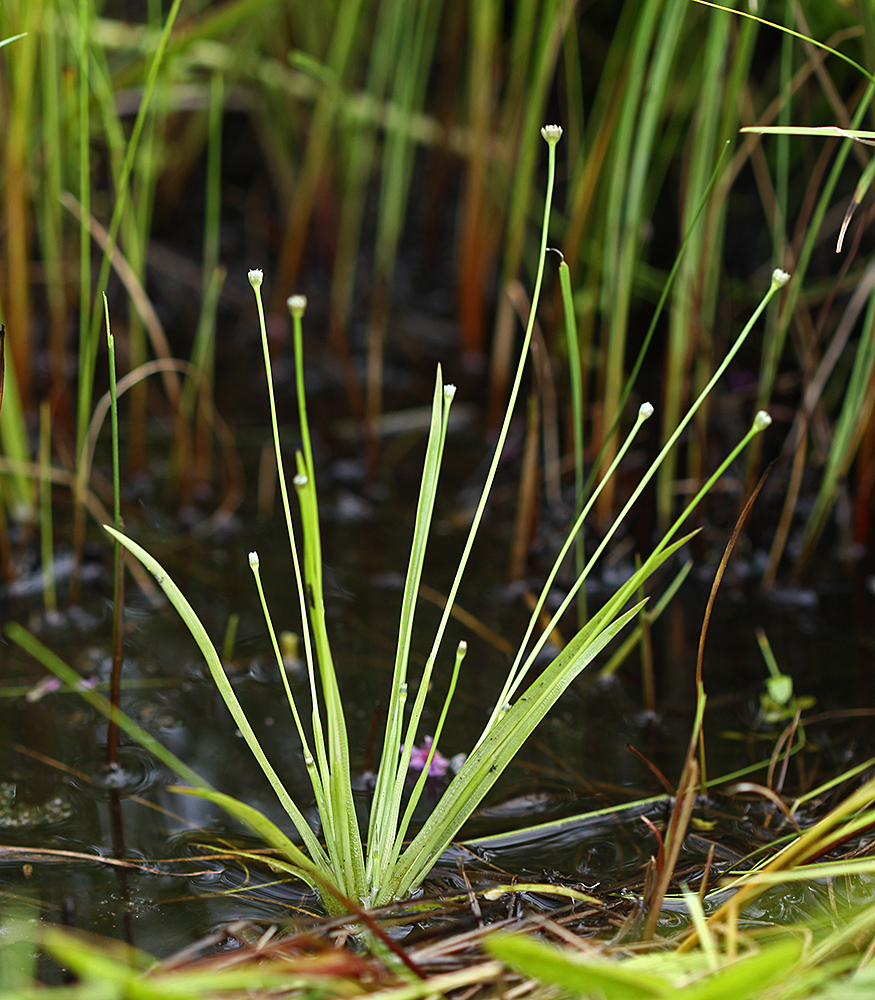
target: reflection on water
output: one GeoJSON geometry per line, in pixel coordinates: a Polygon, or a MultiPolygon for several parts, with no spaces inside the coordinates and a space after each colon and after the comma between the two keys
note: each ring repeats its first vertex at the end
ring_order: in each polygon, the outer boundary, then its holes
{"type": "Polygon", "coordinates": [[[70,819],[74,812],[74,805],[70,798],[58,793],[47,799],[34,801],[19,782],[0,782],[0,831],[29,831],[60,823],[70,819]]]}

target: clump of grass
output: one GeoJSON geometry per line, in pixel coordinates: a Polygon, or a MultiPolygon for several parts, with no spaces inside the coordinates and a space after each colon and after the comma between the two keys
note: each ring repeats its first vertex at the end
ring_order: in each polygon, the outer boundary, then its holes
{"type": "MultiPolygon", "coordinates": [[[[155,751],[192,786],[178,790],[201,796],[223,807],[281,851],[286,869],[316,888],[329,912],[348,912],[352,905],[374,906],[406,897],[417,888],[528,737],[564,691],[622,629],[638,615],[645,602],[631,603],[644,582],[692,536],[679,534],[691,511],[750,440],[770,423],[766,414],[760,412],[746,435],[704,485],[641,566],[585,624],[553,660],[533,678],[532,669],[539,652],[629,512],[744,341],[770,299],[790,276],[776,270],[766,295],[709,383],[667,440],[540,637],[533,636],[553,580],[589,513],[653,408],[644,403],[631,430],[567,536],[534,609],[525,635],[481,735],[428,818],[408,843],[412,823],[463,666],[466,644],[457,646],[430,752],[412,792],[405,793],[410,763],[428,693],[436,678],[443,637],[478,531],[502,453],[523,376],[542,283],[560,127],[547,125],[541,132],[548,145],[548,173],[538,270],[523,348],[490,467],[440,623],[416,690],[410,688],[408,660],[414,619],[455,387],[445,384],[438,368],[413,538],[403,594],[388,715],[367,834],[364,844],[355,810],[344,702],[326,623],[316,480],[303,380],[302,320],[307,300],[297,295],[287,300],[293,322],[301,440],[292,481],[300,510],[302,543],[296,537],[277,421],[261,289],[263,277],[259,270],[249,272],[259,314],[276,459],[301,618],[310,703],[309,718],[282,665],[282,655],[260,579],[258,555],[252,552],[250,562],[293,719],[318,807],[324,844],[276,775],[225,674],[221,658],[193,608],[157,560],[116,528],[106,530],[148,568],[189,628],[236,723],[304,844],[304,851],[263,815],[209,786],[162,748],[155,751]]],[[[66,668],[18,626],[8,633],[67,681],[66,668]]],[[[140,740],[142,731],[91,691],[87,697],[140,740]]]]}

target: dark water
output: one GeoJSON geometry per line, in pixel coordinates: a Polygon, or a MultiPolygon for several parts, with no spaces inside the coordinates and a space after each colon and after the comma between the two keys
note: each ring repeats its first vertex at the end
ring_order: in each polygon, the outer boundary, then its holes
{"type": "MultiPolygon", "coordinates": [[[[198,799],[171,792],[172,779],[141,750],[124,740],[120,771],[108,775],[104,767],[106,721],[74,693],[43,691],[46,672],[14,646],[3,645],[0,720],[0,889],[5,906],[130,940],[145,950],[164,956],[237,918],[270,921],[314,908],[314,900],[261,867],[245,867],[216,855],[224,847],[252,843],[235,823],[198,799]],[[132,868],[96,862],[93,857],[133,861],[132,868]]],[[[657,845],[641,816],[660,824],[668,807],[658,780],[627,747],[631,743],[673,782],[677,780],[692,721],[696,640],[712,569],[696,573],[653,631],[658,713],[643,710],[637,652],[613,678],[599,678],[597,665],[564,695],[464,832],[470,846],[436,872],[437,886],[458,882],[459,863],[496,878],[556,879],[623,899],[640,891],[643,867],[657,845]],[[592,819],[557,820],[607,808],[592,819]]],[[[794,678],[796,693],[817,699],[809,713],[825,716],[806,729],[809,747],[790,762],[787,791],[817,784],[873,752],[870,718],[825,717],[839,709],[872,707],[873,596],[837,571],[815,589],[779,590],[769,597],[751,597],[745,576],[755,572],[755,557],[741,555],[726,578],[707,644],[705,680],[711,706],[705,723],[712,777],[769,757],[780,725],[754,727],[766,674],[753,631],[765,627],[781,667],[794,678]]],[[[329,621],[348,713],[354,772],[373,770],[373,731],[383,721],[412,513],[412,482],[401,473],[376,493],[341,465],[329,471],[324,512],[329,621]]],[[[174,539],[174,523],[154,513],[129,529],[159,556],[189,597],[218,646],[231,613],[241,617],[230,673],[235,689],[278,772],[304,809],[312,809],[312,796],[248,569],[248,551],[257,548],[276,628],[299,629],[285,533],[278,518],[264,524],[246,509],[221,537],[189,544],[174,539]]],[[[130,583],[126,615],[123,709],[214,785],[255,805],[283,826],[285,818],[232,723],[193,642],[172,610],[151,608],[130,583]]],[[[35,595],[8,597],[3,617],[23,622],[86,678],[108,680],[111,606],[104,595],[108,557],[102,557],[82,608],[47,620],[35,595]]],[[[454,620],[444,643],[444,679],[456,641],[467,638],[470,650],[441,749],[448,756],[470,750],[501,684],[508,656],[454,620]]],[[[497,514],[477,550],[460,604],[509,641],[519,638],[527,615],[518,589],[505,586],[507,539],[497,514]]],[[[704,805],[709,833],[690,840],[681,867],[694,880],[713,841],[718,865],[728,869],[751,848],[773,836],[761,806],[717,797],[704,805]]],[[[460,546],[477,462],[465,460],[449,479],[426,572],[427,583],[445,594],[460,546]]],[[[791,919],[816,909],[825,887],[773,891],[750,918],[791,919]]],[[[414,679],[427,654],[440,610],[424,600],[412,657],[414,679]]],[[[627,567],[622,560],[594,581],[592,599],[627,567]]],[[[445,681],[438,677],[438,697],[423,723],[422,737],[435,722],[445,681]]]]}

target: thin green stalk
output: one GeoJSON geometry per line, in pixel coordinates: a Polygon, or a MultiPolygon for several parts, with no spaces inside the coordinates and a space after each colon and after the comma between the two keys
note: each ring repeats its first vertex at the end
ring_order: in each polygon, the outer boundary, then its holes
{"type": "Polygon", "coordinates": [[[601,468],[608,450],[608,440],[614,436],[637,380],[675,280],[701,216],[704,211],[716,183],[721,174],[722,167],[729,150],[730,144],[727,140],[715,165],[707,186],[697,206],[664,284],[635,361],[625,382],[619,401],[617,411],[610,423],[607,432],[603,434],[603,442],[595,459],[583,491],[584,495],[588,495],[593,483],[601,468]]]}
{"type": "Polygon", "coordinates": [[[311,115],[307,132],[307,147],[296,182],[294,197],[290,199],[289,210],[276,275],[277,290],[295,286],[306,243],[307,232],[313,210],[316,205],[319,186],[324,182],[326,163],[330,162],[331,142],[337,116],[342,107],[343,90],[354,48],[357,33],[361,31],[360,19],[363,5],[362,0],[343,0],[337,7],[334,27],[325,61],[320,67],[324,70],[325,83],[311,115]]]}
{"type": "Polygon", "coordinates": [[[562,57],[563,86],[565,101],[564,114],[569,148],[579,150],[580,160],[584,159],[586,154],[584,139],[585,133],[585,115],[583,103],[584,90],[582,67],[585,57],[581,50],[577,25],[572,21],[573,28],[565,33],[562,57]]]}
{"type": "Polygon", "coordinates": [[[326,624],[323,583],[321,538],[314,466],[304,383],[302,318],[307,305],[304,296],[292,296],[287,302],[292,317],[296,366],[296,383],[302,445],[302,451],[297,454],[297,474],[293,480],[300,504],[304,545],[304,575],[308,588],[310,624],[313,633],[325,707],[328,736],[328,769],[322,777],[330,791],[328,797],[332,812],[331,828],[343,847],[336,864],[343,869],[349,880],[344,891],[352,897],[362,898],[365,882],[363,853],[353,799],[346,720],[326,624]]]}
{"type": "MultiPolygon", "coordinates": [[[[559,275],[565,323],[565,334],[571,392],[572,446],[574,462],[575,511],[582,510],[584,502],[584,422],[583,383],[576,317],[569,268],[564,259],[559,264],[559,275]]],[[[585,560],[584,533],[578,532],[575,543],[575,567],[578,575],[582,572],[585,560]]],[[[585,588],[581,590],[577,606],[578,626],[583,626],[587,617],[585,588]]]]}
{"type": "Polygon", "coordinates": [[[318,808],[326,813],[329,807],[319,770],[315,765],[313,756],[291,687],[278,640],[265,596],[260,574],[260,561],[257,552],[250,552],[249,562],[255,581],[260,602],[285,693],[302,746],[302,754],[314,791],[318,808]]]}
{"type": "MultiPolygon", "coordinates": [[[[377,122],[350,118],[347,124],[343,188],[334,271],[331,292],[331,331],[334,342],[346,349],[344,333],[350,316],[357,261],[360,247],[364,211],[366,202],[365,189],[376,157],[377,141],[377,122]]],[[[371,44],[364,90],[377,107],[384,101],[391,80],[395,59],[400,43],[402,5],[398,3],[380,4],[371,44]]],[[[358,402],[359,388],[358,382],[347,364],[351,402],[358,402]]]]}
{"type": "Polygon", "coordinates": [[[814,38],[807,36],[784,25],[773,22],[743,10],[731,8],[717,3],[712,0],[694,0],[696,3],[741,17],[747,18],[767,26],[772,27],[791,36],[823,50],[835,56],[848,64],[859,72],[872,83],[875,84],[875,75],[847,55],[814,38]]]}
{"type": "MultiPolygon", "coordinates": [[[[26,420],[19,392],[15,365],[6,363],[2,402],[2,419],[0,423],[0,438],[4,454],[23,468],[31,462],[32,456],[26,420]]],[[[25,473],[15,472],[6,477],[7,486],[6,501],[13,521],[25,521],[31,518],[35,509],[33,484],[25,473]]]]}
{"type": "Polygon", "coordinates": [[[548,171],[539,259],[528,322],[520,352],[520,356],[502,424],[496,441],[493,456],[473,518],[430,653],[427,659],[427,665],[433,664],[437,657],[443,636],[482,518],[504,447],[518,396],[528,355],[540,298],[547,247],[547,241],[555,175],[555,150],[562,133],[561,126],[553,125],[542,128],[541,133],[548,146],[548,171]]]}
{"type": "MultiPolygon", "coordinates": [[[[158,74],[182,0],[173,0],[148,70],[141,99],[117,182],[117,191],[108,232],[108,244],[103,256],[97,284],[101,294],[106,288],[113,252],[130,193],[129,184],[137,155],[142,134],[150,114],[150,109],[158,78],[158,74]]],[[[81,327],[80,336],[86,339],[80,350],[80,381],[77,432],[77,454],[81,454],[90,413],[97,348],[97,329],[100,314],[96,310],[89,325],[81,327]]],[[[81,37],[85,27],[84,15],[87,11],[88,0],[80,0],[80,9],[83,13],[80,30],[80,66],[87,66],[87,38],[81,37]]],[[[85,205],[90,205],[90,190],[85,196],[87,200],[82,200],[83,190],[80,185],[80,202],[83,206],[83,216],[86,233],[88,216],[85,205]]],[[[90,253],[90,243],[83,235],[81,247],[83,258],[90,253]]],[[[80,180],[91,180],[85,173],[80,180]]],[[[84,97],[87,103],[87,88],[84,97]]]]}
{"type": "MultiPolygon", "coordinates": [[[[307,581],[310,617],[324,701],[328,756],[322,780],[329,790],[327,798],[328,814],[322,818],[327,837],[332,836],[335,845],[334,858],[335,870],[344,892],[353,897],[362,898],[364,884],[364,860],[353,796],[345,715],[326,629],[324,601],[321,591],[321,552],[317,545],[318,535],[318,510],[314,483],[305,473],[302,455],[298,452],[298,472],[294,480],[300,506],[304,549],[304,577],[307,581]],[[320,580],[320,590],[311,580],[320,580]]],[[[318,701],[314,707],[314,715],[319,712],[318,701]]]]}
{"type": "MultiPolygon", "coordinates": [[[[95,57],[96,75],[92,81],[88,39],[90,35],[89,0],[80,0],[79,14],[80,112],[80,203],[82,210],[80,237],[80,331],[76,436],[76,471],[74,485],[74,505],[73,548],[78,562],[84,543],[85,512],[84,503],[89,467],[85,459],[99,337],[100,310],[91,310],[90,221],[90,189],[89,158],[90,128],[87,105],[92,82],[104,110],[103,118],[107,136],[111,140],[120,128],[113,109],[108,110],[106,97],[108,85],[99,62],[95,57]]],[[[120,227],[129,209],[130,181],[143,131],[147,121],[159,71],[181,0],[174,0],[149,66],[140,104],[116,179],[116,195],[97,284],[100,293],[105,292],[120,227]]],[[[78,573],[73,588],[74,600],[78,599],[78,573]]]]}
{"type": "Polygon", "coordinates": [[[367,367],[367,415],[371,434],[382,410],[383,356],[386,326],[388,321],[388,293],[395,265],[412,175],[414,144],[407,126],[412,112],[421,106],[428,80],[443,0],[420,0],[415,4],[397,4],[403,16],[400,28],[400,43],[394,53],[391,98],[399,120],[385,138],[380,172],[380,207],[377,225],[374,292],[370,322],[367,367]]]}
{"type": "MultiPolygon", "coordinates": [[[[311,701],[311,715],[315,753],[315,765],[319,772],[321,788],[329,790],[324,794],[322,822],[330,852],[340,853],[335,837],[339,828],[334,819],[333,810],[336,804],[331,793],[331,754],[326,742],[319,705],[316,681],[318,650],[313,650],[315,627],[311,625],[310,614],[309,579],[305,587],[305,572],[299,557],[293,524],[279,433],[273,385],[272,370],[261,293],[263,273],[257,269],[249,271],[249,280],[255,293],[258,312],[269,400],[271,424],[278,477],[299,602],[311,701]]],[[[341,809],[351,809],[351,802],[341,803],[341,809]]],[[[309,562],[305,544],[304,563],[309,562]]],[[[311,759],[307,761],[308,770],[312,765],[311,759]]]]}
{"type": "MultiPolygon", "coordinates": [[[[725,64],[730,38],[730,25],[727,19],[711,18],[702,56],[701,85],[688,140],[689,158],[680,223],[691,236],[673,290],[664,380],[662,426],[664,436],[675,426],[687,400],[696,388],[695,382],[703,355],[710,355],[709,345],[716,295],[715,266],[720,260],[719,249],[710,243],[713,227],[692,225],[705,192],[711,189],[722,145],[724,154],[729,144],[722,142],[717,128],[729,129],[722,119],[721,92],[725,84],[725,64]]],[[[657,479],[657,507],[660,524],[668,524],[672,512],[678,457],[673,451],[666,459],[657,479]]],[[[687,464],[690,478],[698,478],[699,461],[691,455],[687,464]]],[[[698,418],[701,424],[706,416],[704,408],[698,418]]],[[[691,435],[694,444],[700,435],[691,435]]]]}
{"type": "MultiPolygon", "coordinates": [[[[658,126],[662,118],[669,79],[668,75],[680,37],[680,32],[688,5],[686,0],[670,0],[665,4],[647,3],[641,13],[630,58],[630,72],[619,121],[606,220],[606,245],[601,293],[602,313],[611,319],[605,328],[605,353],[603,407],[606,423],[613,420],[618,413],[624,373],[627,337],[634,273],[640,255],[641,235],[649,207],[646,200],[658,126]]],[[[613,489],[603,492],[600,508],[604,521],[614,505],[613,489]]],[[[611,460],[617,447],[614,436],[605,435],[607,460],[611,460]]]]}
{"type": "Polygon", "coordinates": [[[432,744],[410,797],[403,816],[398,826],[390,858],[395,864],[400,855],[416,809],[419,803],[430,773],[431,763],[438,748],[443,729],[456,688],[463,660],[467,652],[467,642],[461,641],[457,647],[454,665],[448,689],[432,740],[432,744]]]}
{"type": "MultiPolygon", "coordinates": [[[[564,34],[575,5],[568,0],[547,0],[538,19],[530,24],[527,17],[535,17],[536,6],[530,2],[517,4],[519,21],[515,24],[510,88],[518,87],[519,101],[508,99],[506,117],[502,124],[502,133],[512,136],[508,153],[512,166],[510,170],[510,191],[504,242],[504,255],[501,268],[502,288],[518,278],[523,257],[526,230],[531,212],[532,181],[538,159],[537,122],[543,121],[545,103],[564,34]]],[[[490,381],[490,397],[487,419],[492,426],[505,408],[506,378],[515,344],[512,332],[515,322],[509,297],[503,295],[496,314],[490,381]]]]}
{"type": "MultiPolygon", "coordinates": [[[[774,294],[787,283],[790,275],[777,269],[773,274],[770,287],[715,373],[699,395],[642,478],[589,560],[585,569],[572,586],[534,647],[521,665],[516,660],[512,671],[515,677],[509,681],[514,691],[532,665],[553,629],[558,623],[612,538],[683,432],[741,347],[774,294]]],[[[702,499],[740,451],[745,447],[753,435],[769,424],[770,418],[761,410],[751,430],[742,442],[721,465],[717,472],[713,474],[665,535],[657,548],[655,554],[675,535],[698,502],[702,499]]],[[[490,721],[495,720],[506,703],[506,699],[499,699],[490,721]]],[[[526,643],[531,632],[531,624],[526,636],[526,643]]]]}
{"type": "Polygon", "coordinates": [[[234,612],[229,615],[223,640],[221,654],[222,662],[227,664],[231,662],[233,658],[239,624],[239,613],[234,612]]]}
{"type": "Polygon", "coordinates": [[[96,338],[96,331],[90,339],[92,301],[91,238],[88,224],[91,215],[90,100],[90,59],[88,42],[91,24],[91,0],[78,0],[78,85],[77,89],[78,101],[79,200],[82,210],[79,233],[79,264],[80,272],[79,331],[77,431],[77,452],[85,441],[91,406],[90,396],[94,378],[85,374],[90,371],[89,359],[93,352],[89,341],[96,338]]]}
{"type": "MultiPolygon", "coordinates": [[[[787,214],[789,191],[790,163],[790,135],[782,135],[775,140],[775,209],[771,220],[772,232],[772,244],[778,259],[784,259],[787,243],[787,214]]],[[[793,49],[792,36],[785,33],[782,38],[780,73],[780,93],[789,93],[793,71],[793,49]]],[[[780,108],[778,116],[778,126],[789,126],[791,110],[790,101],[785,101],[780,108]]],[[[789,7],[785,15],[788,20],[793,16],[789,7]]]]}
{"type": "MultiPolygon", "coordinates": [[[[112,445],[113,487],[113,524],[117,531],[121,531],[120,471],[119,462],[119,449],[118,398],[114,338],[111,332],[107,297],[104,292],[103,300],[108,352],[110,405],[112,445]]],[[[116,543],[116,555],[118,555],[118,547],[116,543]]]]}
{"type": "MultiPolygon", "coordinates": [[[[110,682],[110,702],[114,707],[118,707],[121,689],[124,597],[124,559],[122,547],[117,537],[113,545],[113,618],[112,641],[112,666],[110,682]]],[[[113,525],[117,534],[122,531],[119,456],[118,399],[114,340],[111,330],[107,298],[104,292],[103,299],[108,354],[113,476],[113,525]]],[[[111,716],[107,734],[107,764],[111,767],[118,766],[118,743],[119,733],[117,720],[111,716]]]]}
{"type": "Polygon", "coordinates": [[[213,274],[220,265],[220,252],[222,197],[222,146],[225,105],[225,82],[222,73],[214,73],[210,79],[207,157],[203,259],[204,281],[203,293],[205,297],[213,274]]]}
{"type": "MultiPolygon", "coordinates": [[[[505,709],[534,661],[533,656],[526,656],[526,649],[533,633],[541,619],[541,613],[546,603],[557,575],[574,540],[580,535],[585,521],[603,490],[612,479],[620,463],[631,446],[644,422],[653,415],[653,406],[646,402],[639,409],[635,423],[611,463],[609,468],[579,513],[555,559],[531,613],[526,630],[520,643],[517,654],[508,672],[507,678],[483,734],[505,709]]],[[[577,575],[577,585],[574,589],[576,594],[594,567],[596,560],[622,522],[617,520],[593,557],[581,569],[577,575]]],[[[544,631],[539,650],[553,628],[544,631]]],[[[553,625],[558,624],[558,616],[554,616],[553,625]]]]}
{"type": "Polygon", "coordinates": [[[47,615],[57,614],[57,597],[54,568],[54,551],[52,517],[51,441],[51,410],[49,400],[43,400],[40,409],[39,458],[40,476],[40,535],[44,606],[47,615]]]}
{"type": "MultiPolygon", "coordinates": [[[[225,95],[224,78],[221,73],[214,73],[210,80],[210,88],[203,252],[203,279],[201,308],[191,354],[191,362],[200,375],[200,384],[187,382],[180,403],[181,419],[186,422],[190,419],[196,398],[212,398],[214,386],[216,314],[225,277],[225,269],[220,263],[220,232],[222,201],[221,193],[222,173],[222,141],[225,95]]],[[[197,413],[195,475],[199,481],[208,482],[211,476],[210,431],[204,406],[197,413]]]]}
{"type": "Polygon", "coordinates": [[[39,210],[41,219],[40,236],[46,272],[46,292],[48,308],[48,350],[50,370],[50,397],[55,413],[66,413],[68,400],[65,372],[67,361],[67,299],[63,271],[63,230],[61,210],[62,176],[62,157],[66,146],[61,131],[59,83],[62,77],[62,66],[58,50],[59,12],[52,7],[45,17],[49,27],[43,34],[41,57],[41,101],[44,126],[42,142],[44,165],[39,210]]]}
{"type": "MultiPolygon", "coordinates": [[[[656,693],[651,633],[650,628],[649,609],[642,607],[638,625],[635,630],[639,637],[641,668],[642,699],[646,713],[656,713],[656,693]]],[[[643,580],[637,596],[640,603],[644,604],[647,597],[643,580]]],[[[637,572],[641,570],[641,559],[640,554],[636,554],[635,564],[637,572]]]]}
{"type": "MultiPolygon", "coordinates": [[[[496,62],[500,49],[501,5],[492,0],[469,7],[467,47],[466,120],[470,133],[462,183],[463,190],[459,213],[460,228],[456,241],[460,343],[463,354],[472,359],[483,357],[486,313],[483,287],[495,259],[498,226],[489,197],[490,162],[489,143],[495,128],[495,94],[496,62]]],[[[516,3],[517,15],[528,4],[516,3]]]]}
{"type": "Polygon", "coordinates": [[[3,88],[6,107],[1,154],[4,170],[1,196],[4,208],[3,283],[5,321],[10,331],[9,349],[16,369],[19,390],[24,407],[28,409],[32,402],[32,382],[36,349],[32,319],[32,279],[31,246],[32,212],[30,189],[30,162],[32,158],[33,118],[39,111],[35,101],[40,22],[44,16],[44,0],[6,2],[0,14],[4,23],[25,29],[24,37],[4,55],[4,78],[9,86],[3,88]]]}
{"type": "Polygon", "coordinates": [[[328,767],[324,737],[320,717],[317,710],[318,700],[315,678],[316,673],[311,634],[308,626],[308,604],[294,530],[279,433],[273,384],[272,369],[261,292],[263,273],[259,268],[249,271],[249,280],[255,293],[265,368],[267,389],[274,449],[277,465],[277,472],[300,609],[306,663],[314,712],[313,719],[315,753],[321,772],[326,774],[328,767]]]}

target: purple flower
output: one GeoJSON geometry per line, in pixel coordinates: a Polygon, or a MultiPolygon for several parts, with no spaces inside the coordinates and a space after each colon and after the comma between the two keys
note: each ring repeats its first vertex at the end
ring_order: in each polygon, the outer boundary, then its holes
{"type": "MultiPolygon", "coordinates": [[[[409,766],[411,770],[421,771],[425,768],[433,743],[433,736],[426,736],[421,747],[413,745],[409,766]]],[[[450,761],[439,752],[435,751],[428,769],[429,777],[440,777],[445,775],[450,765],[450,761]]]]}

